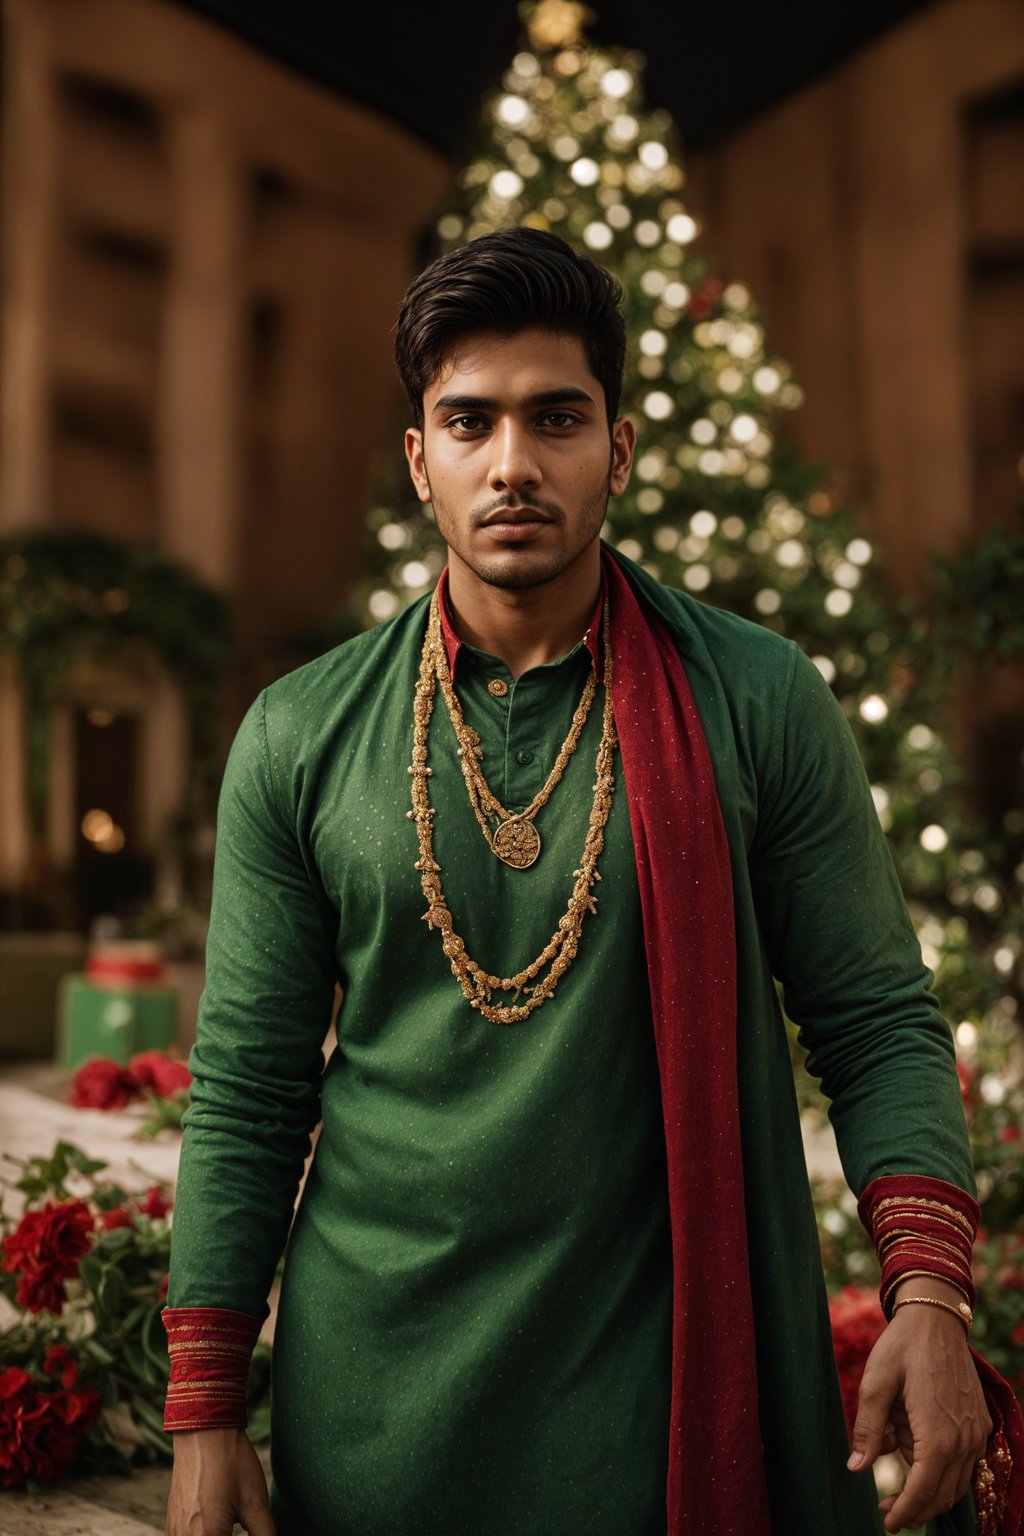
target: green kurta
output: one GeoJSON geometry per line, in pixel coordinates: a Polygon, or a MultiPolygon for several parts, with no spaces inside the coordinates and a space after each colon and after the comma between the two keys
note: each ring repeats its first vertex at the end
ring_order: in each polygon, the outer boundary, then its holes
{"type": "MultiPolygon", "coordinates": [[[[272,1092],[315,1063],[334,975],[345,989],[336,1050],[322,1079],[323,1128],[289,1248],[275,1344],[273,1450],[278,1536],[374,1536],[388,1532],[658,1536],[663,1529],[670,1371],[671,1272],[662,1122],[637,886],[624,789],[614,799],[601,862],[601,915],[586,920],[581,956],[528,1029],[496,1027],[469,1011],[424,913],[410,805],[411,685],[404,666],[376,673],[343,723],[321,720],[307,843],[334,918],[328,943],[308,894],[279,881],[282,850],[270,845],[275,789],[295,768],[279,756],[290,729],[306,730],[311,712],[279,686],[254,707],[235,745],[223,797],[209,981],[194,1069],[202,1081],[238,1048],[255,1050],[272,1092]]],[[[538,822],[544,851],[531,870],[510,871],[491,854],[474,818],[455,754],[456,739],[439,695],[430,734],[436,851],[451,908],[471,954],[502,975],[516,972],[542,949],[564,911],[588,826],[603,700],[599,689],[576,753],[538,822]]],[[[503,662],[463,647],[455,675],[466,718],[481,733],[489,782],[504,805],[521,810],[547,780],[592,664],[582,643],[569,656],[513,680],[503,662]],[[486,688],[496,678],[508,687],[500,698],[486,688]]],[[[264,1209],[227,1233],[266,1255],[239,1289],[237,1250],[225,1276],[204,1240],[176,1237],[174,1297],[260,1309],[270,1254],[264,1209]]],[[[211,1114],[200,1091],[183,1163],[179,1208],[187,1228],[209,1188],[199,1164],[224,1154],[224,1103],[211,1114]]],[[[229,1116],[253,1107],[234,1081],[229,1116]]]]}
{"type": "MultiPolygon", "coordinates": [[[[668,1339],[664,1164],[635,880],[621,775],[604,858],[599,916],[587,919],[579,957],[552,1000],[526,1023],[502,1030],[469,1011],[422,916],[414,830],[406,819],[412,695],[426,614],[423,604],[272,686],[253,706],[232,753],[222,799],[208,974],[176,1218],[170,1304],[224,1306],[259,1314],[287,1228],[303,1152],[318,1111],[319,1046],[336,978],[345,989],[338,1044],[323,1083],[324,1130],[290,1249],[277,1354],[274,1444],[282,1536],[398,1531],[633,1535],[662,1530],[668,1339]]],[[[949,1031],[938,1016],[848,729],[815,669],[786,641],[657,585],[624,561],[632,583],[674,630],[708,740],[732,856],[739,974],[739,1081],[760,1404],[774,1529],[786,1536],[860,1536],[879,1527],[868,1483],[845,1472],[846,1445],[790,1069],[772,975],[779,976],[829,1095],[847,1177],[856,1191],[880,1173],[921,1172],[972,1187],[949,1031]]],[[[546,848],[534,871],[510,873],[493,860],[471,815],[440,705],[431,734],[437,850],[450,905],[471,954],[497,969],[516,969],[541,948],[564,906],[589,811],[599,698],[576,757],[539,822],[546,848]]],[[[544,778],[581,688],[587,662],[582,654],[525,676],[502,703],[482,686],[501,666],[478,656],[458,678],[468,717],[484,736],[486,770],[505,804],[525,805],[544,778]]]]}

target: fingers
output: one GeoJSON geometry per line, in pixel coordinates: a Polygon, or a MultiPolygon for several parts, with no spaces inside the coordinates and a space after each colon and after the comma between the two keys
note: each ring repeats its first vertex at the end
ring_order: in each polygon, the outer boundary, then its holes
{"type": "Polygon", "coordinates": [[[257,1499],[243,1497],[240,1501],[238,1516],[239,1521],[249,1536],[276,1536],[276,1528],[270,1513],[266,1497],[265,1484],[262,1499],[257,1499]]]}
{"type": "Polygon", "coordinates": [[[914,1439],[906,1410],[901,1403],[895,1403],[892,1409],[891,1414],[894,1427],[895,1449],[900,1455],[908,1468],[914,1460],[914,1439]]]}
{"type": "Polygon", "coordinates": [[[865,1370],[850,1466],[856,1471],[871,1465],[884,1439],[885,1424],[881,1414],[888,1382],[896,1381],[891,1413],[897,1444],[911,1467],[903,1490],[880,1501],[886,1531],[892,1533],[920,1525],[948,1511],[964,1493],[986,1442],[989,1422],[984,1397],[961,1330],[951,1328],[951,1319],[931,1315],[933,1308],[907,1307],[890,1325],[872,1351],[865,1370]]]}
{"type": "Polygon", "coordinates": [[[890,1413],[895,1395],[895,1387],[882,1372],[872,1371],[870,1357],[860,1388],[857,1417],[851,1436],[851,1452],[847,1465],[851,1471],[864,1471],[872,1465],[879,1455],[893,1446],[890,1413]]]}
{"type": "Polygon", "coordinates": [[[954,1497],[954,1502],[959,1502],[970,1488],[977,1459],[973,1453],[964,1458],[956,1484],[956,1491],[954,1497]]]}
{"type": "Polygon", "coordinates": [[[885,1530],[894,1532],[924,1524],[952,1508],[969,1489],[979,1454],[977,1444],[972,1441],[970,1448],[964,1455],[962,1448],[945,1459],[941,1455],[928,1457],[920,1453],[912,1465],[903,1489],[879,1501],[879,1509],[890,1518],[885,1519],[885,1530]]]}
{"type": "Polygon", "coordinates": [[[247,1516],[243,1515],[242,1523],[249,1536],[276,1536],[276,1529],[268,1509],[260,1511],[253,1511],[247,1516]]]}
{"type": "Polygon", "coordinates": [[[883,1525],[889,1533],[920,1525],[951,1508],[955,1500],[958,1477],[962,1463],[959,1457],[953,1464],[936,1463],[934,1458],[920,1456],[911,1467],[906,1483],[889,1508],[883,1525]]]}
{"type": "Polygon", "coordinates": [[[239,1461],[239,1519],[249,1536],[276,1536],[275,1526],[270,1513],[267,1482],[265,1474],[254,1447],[246,1440],[239,1461]]]}

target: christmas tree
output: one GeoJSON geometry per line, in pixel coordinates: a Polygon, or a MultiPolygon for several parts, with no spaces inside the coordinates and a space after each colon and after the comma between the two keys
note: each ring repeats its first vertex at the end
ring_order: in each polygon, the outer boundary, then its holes
{"type": "MultiPolygon", "coordinates": [[[[797,640],[828,681],[855,731],[924,951],[973,1087],[982,1199],[999,1201],[1002,1229],[1024,1224],[1024,1198],[1013,1134],[1022,1110],[1019,1013],[1024,944],[1022,813],[1011,808],[1000,828],[971,825],[945,729],[935,624],[893,600],[873,549],[849,510],[834,504],[818,473],[801,465],[779,429],[803,396],[788,364],[772,352],[750,291],[739,281],[724,282],[709,268],[685,197],[685,174],[668,116],[643,109],[641,58],[587,45],[578,33],[583,7],[550,0],[529,17],[529,40],[485,104],[479,145],[461,172],[457,195],[436,223],[436,253],[513,223],[553,230],[612,270],[622,285],[630,346],[621,408],[638,428],[633,484],[609,506],[606,539],[661,580],[797,640]]],[[[409,493],[403,463],[397,463],[383,504],[372,511],[367,572],[352,600],[362,624],[386,620],[433,585],[445,559],[433,523],[409,493]]],[[[833,1239],[852,1219],[848,1202],[833,1212],[833,1239]]]]}

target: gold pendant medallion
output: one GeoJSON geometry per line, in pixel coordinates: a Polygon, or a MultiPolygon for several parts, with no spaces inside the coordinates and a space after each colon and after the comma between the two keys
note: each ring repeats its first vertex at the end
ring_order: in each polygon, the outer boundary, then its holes
{"type": "Polygon", "coordinates": [[[523,869],[535,863],[541,851],[541,838],[531,819],[548,800],[578,742],[597,684],[592,670],[569,732],[546,784],[528,809],[513,817],[497,802],[477,764],[479,738],[466,726],[449,674],[440,626],[438,592],[434,592],[414,697],[412,761],[407,770],[411,780],[412,808],[405,814],[415,823],[420,856],[415,865],[428,906],[422,920],[440,933],[443,953],[469,1006],[494,1025],[511,1025],[527,1018],[553,996],[556,986],[577,955],[585,915],[597,913],[597,899],[593,892],[615,785],[614,760],[617,742],[612,706],[612,666],[609,608],[605,601],[602,628],[605,694],[601,740],[596,755],[594,795],[580,867],[573,872],[574,884],[564,916],[540,953],[525,968],[506,978],[491,974],[469,956],[446,902],[439,863],[434,856],[428,741],[436,687],[440,685],[460,744],[459,757],[474,813],[488,845],[509,867],[523,869]],[[494,992],[515,994],[508,1005],[491,1002],[494,992]],[[500,821],[492,835],[489,824],[492,816],[500,821]]]}
{"type": "Polygon", "coordinates": [[[539,832],[531,821],[513,818],[500,824],[492,836],[492,851],[507,865],[515,869],[526,869],[535,863],[541,852],[541,840],[539,832]]]}

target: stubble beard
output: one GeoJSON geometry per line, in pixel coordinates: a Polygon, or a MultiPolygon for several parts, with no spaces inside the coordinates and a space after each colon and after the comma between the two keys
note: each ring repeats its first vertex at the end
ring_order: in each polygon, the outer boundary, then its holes
{"type": "Polygon", "coordinates": [[[561,576],[597,539],[605,518],[610,492],[610,473],[606,483],[574,519],[576,536],[571,536],[563,511],[555,514],[549,503],[540,503],[540,510],[552,512],[552,527],[561,534],[559,548],[552,550],[535,550],[532,545],[486,554],[470,548],[473,531],[478,525],[471,516],[469,526],[461,531],[457,519],[431,489],[431,500],[438,529],[448,548],[486,585],[507,590],[528,590],[545,585],[561,576]]]}

